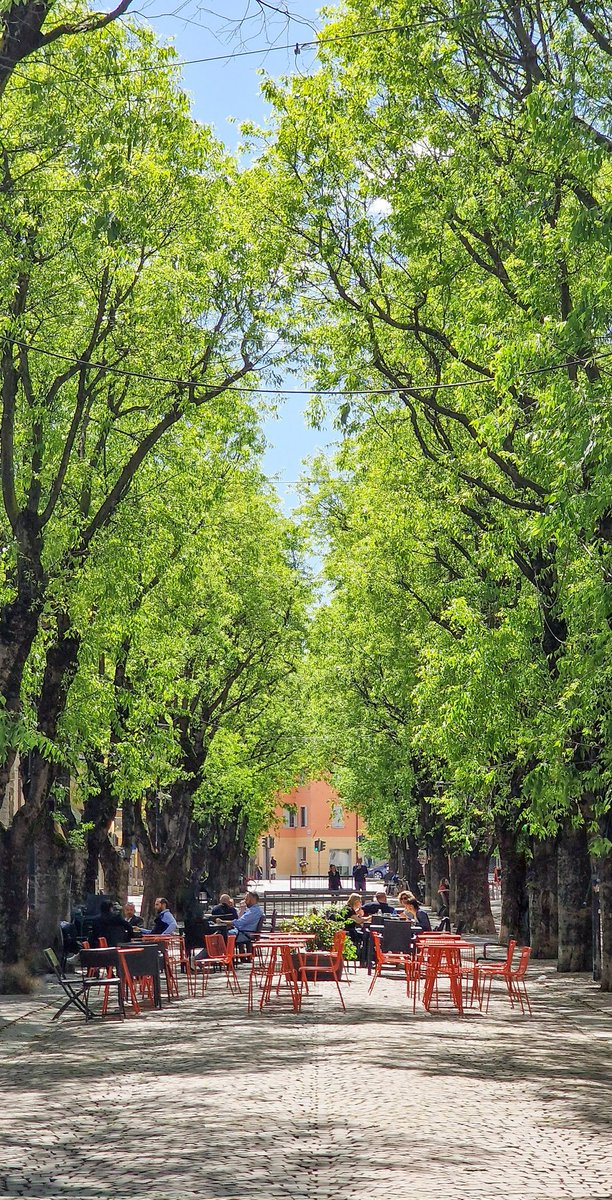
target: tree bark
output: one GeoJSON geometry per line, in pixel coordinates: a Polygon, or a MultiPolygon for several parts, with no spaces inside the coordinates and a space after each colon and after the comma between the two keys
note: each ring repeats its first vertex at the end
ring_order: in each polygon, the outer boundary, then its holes
{"type": "Polygon", "coordinates": [[[179,897],[190,880],[191,866],[191,844],[193,791],[196,785],[192,787],[181,780],[165,798],[150,797],[147,802],[144,816],[137,806],[134,811],[136,838],[143,865],[144,887],[141,912],[146,922],[153,918],[155,897],[163,896],[167,899],[171,910],[174,914],[179,897]]]}
{"type": "Polygon", "coordinates": [[[248,865],[248,851],[246,845],[247,823],[241,812],[236,812],[226,819],[211,818],[199,833],[202,846],[206,848],[200,860],[203,866],[207,889],[216,899],[223,892],[234,893],[240,886],[248,865]]]}
{"type": "Polygon", "coordinates": [[[129,872],[130,860],[121,849],[117,849],[112,842],[109,834],[102,841],[99,851],[99,858],[104,877],[104,892],[122,905],[126,903],[129,889],[129,872]]]}
{"type": "Polygon", "coordinates": [[[498,815],[495,819],[495,829],[502,867],[500,942],[505,944],[513,938],[519,945],[529,945],[529,901],[527,889],[527,864],[525,852],[517,847],[516,831],[513,824],[498,815]]]}
{"type": "Polygon", "coordinates": [[[416,883],[421,873],[421,869],[418,857],[419,844],[413,835],[396,835],[392,834],[389,838],[390,852],[390,861],[400,878],[405,881],[408,887],[414,894],[418,895],[416,883]]]}
{"type": "Polygon", "coordinates": [[[497,931],[491,909],[488,879],[488,868],[490,857],[490,849],[474,849],[469,853],[451,859],[451,903],[457,923],[462,923],[465,931],[496,936],[497,931]]]}
{"type": "Polygon", "coordinates": [[[29,921],[31,948],[39,951],[46,946],[56,945],[60,920],[70,920],[73,901],[82,899],[81,890],[84,874],[85,851],[70,845],[66,839],[64,828],[53,819],[53,815],[50,811],[36,828],[33,846],[34,864],[34,902],[29,921]]]}
{"type": "Polygon", "coordinates": [[[444,835],[437,831],[430,835],[427,847],[428,851],[428,859],[425,872],[426,888],[425,903],[437,910],[439,905],[438,886],[442,878],[449,878],[449,859],[448,854],[444,847],[444,835]]]}
{"type": "Polygon", "coordinates": [[[533,959],[556,959],[558,951],[557,859],[557,846],[554,838],[533,842],[532,857],[527,870],[527,883],[529,899],[529,912],[530,934],[533,959]]]}
{"type": "Polygon", "coordinates": [[[13,963],[21,959],[29,960],[32,943],[29,933],[30,895],[30,863],[31,839],[29,823],[24,819],[23,810],[18,810],[10,827],[0,831],[0,963],[13,963]]]}
{"type": "Polygon", "coordinates": [[[601,990],[607,992],[612,992],[612,855],[609,854],[598,859],[598,876],[600,923],[601,951],[601,990]]]}
{"type": "Polygon", "coordinates": [[[591,970],[593,965],[592,942],[591,866],[588,849],[586,829],[583,825],[577,829],[568,826],[559,833],[558,842],[557,873],[558,903],[558,948],[557,969],[564,972],[577,972],[591,970]]]}

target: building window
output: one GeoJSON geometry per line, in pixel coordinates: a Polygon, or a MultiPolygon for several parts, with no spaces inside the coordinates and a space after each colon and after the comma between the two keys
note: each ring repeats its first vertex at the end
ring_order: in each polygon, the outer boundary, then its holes
{"type": "Polygon", "coordinates": [[[300,806],[300,827],[303,828],[307,827],[308,823],[307,814],[307,806],[300,806]]]}
{"type": "Polygon", "coordinates": [[[344,817],[342,805],[337,803],[331,805],[331,817],[330,824],[332,828],[344,828],[344,817]]]}
{"type": "Polygon", "coordinates": [[[292,829],[296,827],[296,814],[294,810],[284,809],[284,827],[292,829]]]}

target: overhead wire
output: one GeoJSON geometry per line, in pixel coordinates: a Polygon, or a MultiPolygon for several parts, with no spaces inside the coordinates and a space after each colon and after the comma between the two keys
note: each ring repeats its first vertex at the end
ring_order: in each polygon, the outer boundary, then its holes
{"type": "MultiPolygon", "coordinates": [[[[392,395],[404,392],[436,392],[497,384],[493,375],[441,383],[407,383],[385,388],[346,388],[342,389],[308,388],[275,388],[229,384],[223,387],[224,392],[281,396],[323,396],[336,397],[392,395]]],[[[222,385],[221,381],[206,383],[193,378],[158,375],[154,373],[118,367],[96,360],[89,360],[67,355],[5,334],[0,334],[0,341],[83,369],[99,371],[124,378],[164,384],[186,390],[196,388],[202,390],[216,391],[222,385]]],[[[520,372],[520,379],[531,378],[543,374],[589,364],[612,357],[612,349],[591,355],[579,356],[520,372]]]]}
{"type": "MultiPolygon", "coordinates": [[[[395,32],[400,33],[411,33],[430,28],[438,28],[460,20],[463,18],[449,16],[410,25],[395,25],[365,30],[358,30],[351,33],[319,37],[301,42],[294,42],[268,45],[246,50],[230,51],[226,54],[213,55],[189,59],[177,59],[166,62],[123,69],[121,75],[146,73],[168,67],[173,69],[185,66],[204,64],[266,54],[283,50],[292,50],[296,57],[305,49],[317,49],[319,46],[385,35],[395,32]]],[[[40,64],[42,60],[34,58],[34,53],[27,57],[33,62],[40,64]]],[[[12,62],[7,56],[0,54],[0,61],[12,62]]]]}

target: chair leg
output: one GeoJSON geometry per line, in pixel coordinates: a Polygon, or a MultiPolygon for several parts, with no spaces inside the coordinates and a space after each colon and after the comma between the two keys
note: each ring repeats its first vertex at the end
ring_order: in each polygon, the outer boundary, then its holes
{"type": "Polygon", "coordinates": [[[368,995],[372,992],[375,984],[381,973],[381,969],[379,964],[375,962],[374,967],[374,973],[370,985],[368,989],[368,995]]]}
{"type": "Polygon", "coordinates": [[[342,993],[340,987],[339,981],[336,976],[335,980],[338,992],[339,992],[342,1008],[346,1013],[346,1008],[342,993]]]}

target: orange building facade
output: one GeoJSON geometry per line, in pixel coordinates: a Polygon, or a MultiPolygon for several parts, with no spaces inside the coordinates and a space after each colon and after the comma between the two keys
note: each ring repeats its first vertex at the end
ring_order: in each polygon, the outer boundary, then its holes
{"type": "Polygon", "coordinates": [[[260,841],[255,861],[261,869],[264,878],[270,878],[271,859],[275,858],[277,879],[300,874],[300,864],[306,861],[305,873],[309,875],[326,875],[331,865],[336,865],[343,876],[350,876],[359,850],[360,839],[366,832],[363,820],[357,813],[347,810],[329,783],[319,780],[299,786],[280,798],[274,823],[260,841]]]}

